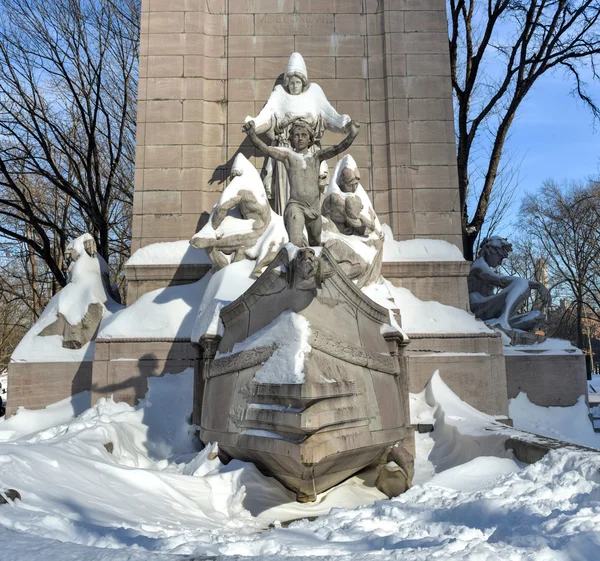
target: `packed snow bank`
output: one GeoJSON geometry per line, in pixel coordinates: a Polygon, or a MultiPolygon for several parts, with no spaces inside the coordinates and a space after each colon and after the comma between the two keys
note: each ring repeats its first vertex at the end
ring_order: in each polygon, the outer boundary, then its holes
{"type": "Polygon", "coordinates": [[[98,334],[98,339],[133,338],[190,338],[196,310],[211,277],[209,273],[200,280],[190,284],[162,288],[144,294],[130,306],[118,313],[104,322],[98,334]]]}
{"type": "Polygon", "coordinates": [[[69,422],[88,408],[90,404],[90,392],[86,391],[47,406],[45,409],[35,410],[27,410],[22,407],[18,408],[16,413],[0,425],[0,442],[13,440],[42,431],[50,427],[69,422]]]}
{"type": "Polygon", "coordinates": [[[38,320],[23,338],[11,356],[11,361],[18,362],[77,362],[94,360],[94,341],[88,342],[79,349],[69,349],[62,346],[63,339],[61,335],[40,336],[41,332],[55,322],[60,314],[72,325],[77,325],[85,316],[91,303],[100,303],[104,309],[102,323],[106,322],[115,313],[123,309],[123,306],[114,301],[103,283],[108,283],[108,265],[98,253],[90,257],[85,248],[85,243],[94,240],[88,233],[73,240],[68,247],[69,251],[77,256],[69,267],[68,284],[51,299],[38,320]]]}
{"type": "Polygon", "coordinates": [[[242,351],[262,347],[274,347],[274,352],[261,367],[254,376],[254,381],[258,383],[271,384],[301,384],[305,382],[304,371],[304,361],[311,348],[308,342],[311,332],[308,320],[288,309],[268,325],[251,336],[241,343],[236,343],[230,353],[223,354],[218,353],[217,358],[229,356],[242,351]]]}
{"type": "Polygon", "coordinates": [[[409,289],[394,286],[390,281],[383,279],[378,282],[367,286],[362,289],[365,294],[377,303],[389,309],[400,310],[403,330],[409,334],[414,333],[494,333],[483,322],[476,319],[472,314],[460,309],[433,301],[423,301],[415,297],[409,289]]]}
{"type": "Polygon", "coordinates": [[[424,402],[430,407],[435,429],[431,435],[434,445],[428,459],[435,467],[436,472],[444,471],[483,456],[493,456],[499,458],[509,458],[513,455],[504,448],[509,435],[502,429],[506,427],[493,417],[479,411],[460,399],[443,381],[437,370],[422,393],[414,396],[410,405],[416,409],[418,422],[422,422],[425,410],[424,402]]]}
{"type": "Polygon", "coordinates": [[[219,322],[219,314],[222,307],[234,300],[256,281],[252,276],[253,262],[246,260],[230,265],[215,273],[209,272],[200,280],[190,284],[168,287],[144,294],[130,306],[116,314],[102,325],[97,338],[103,339],[126,338],[193,338],[194,329],[205,330],[201,334],[208,332],[212,328],[216,329],[219,322]]]}
{"type": "Polygon", "coordinates": [[[97,561],[160,561],[211,556],[226,558],[288,559],[341,558],[350,561],[399,558],[420,561],[436,558],[464,561],[472,559],[506,559],[544,561],[559,559],[596,560],[600,540],[597,530],[600,519],[600,456],[572,450],[553,451],[537,464],[523,468],[510,458],[480,455],[460,464],[477,446],[483,455],[494,451],[493,443],[480,437],[493,420],[462,403],[436,376],[427,391],[412,397],[414,421],[435,421],[435,432],[419,436],[416,449],[427,456],[417,459],[417,471],[426,462],[433,468],[429,477],[395,500],[385,500],[368,479],[354,478],[322,495],[313,504],[296,504],[293,495],[273,479],[263,476],[250,464],[234,460],[224,467],[216,456],[216,444],[199,451],[187,420],[192,404],[192,372],[149,380],[150,390],[145,401],[135,408],[103,399],[76,419],[64,403],[38,423],[33,434],[30,412],[22,411],[9,421],[0,422],[0,474],[0,489],[18,488],[23,500],[0,507],[0,549],[3,559],[14,561],[40,561],[51,556],[62,561],[93,559],[97,561]],[[444,458],[437,448],[444,445],[451,430],[455,430],[453,462],[431,463],[432,458],[444,458]],[[321,516],[315,520],[301,520],[284,529],[278,521],[321,516]],[[104,447],[111,442],[113,454],[104,447]]]}
{"type": "Polygon", "coordinates": [[[223,335],[223,327],[220,317],[221,309],[240,297],[255,281],[252,272],[254,268],[254,262],[246,260],[231,264],[215,273],[209,281],[200,302],[197,313],[194,318],[195,321],[191,335],[192,342],[197,342],[204,335],[223,335]]]}
{"type": "Polygon", "coordinates": [[[464,261],[463,255],[460,249],[455,245],[443,240],[429,239],[416,239],[401,241],[395,241],[393,233],[389,225],[383,224],[382,228],[385,236],[384,242],[383,257],[384,262],[428,261],[464,261]]]}
{"type": "Polygon", "coordinates": [[[588,415],[589,411],[584,396],[580,397],[578,403],[570,407],[541,407],[530,402],[526,394],[521,392],[517,397],[509,400],[509,415],[513,420],[515,428],[545,436],[593,448],[600,449],[600,434],[594,432],[593,427],[588,415]]]}
{"type": "Polygon", "coordinates": [[[190,246],[188,239],[174,242],[164,242],[152,244],[139,249],[129,258],[126,265],[175,265],[212,264],[205,251],[190,246]]]}

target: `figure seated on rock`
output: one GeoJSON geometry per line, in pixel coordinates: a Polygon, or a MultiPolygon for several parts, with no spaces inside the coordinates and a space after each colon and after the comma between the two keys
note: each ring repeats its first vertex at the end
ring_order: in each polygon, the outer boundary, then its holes
{"type": "Polygon", "coordinates": [[[304,236],[305,226],[308,236],[308,246],[320,246],[322,230],[319,178],[321,163],[340,154],[350,147],[359,132],[359,124],[353,120],[349,125],[347,137],[338,145],[310,153],[309,148],[315,142],[311,127],[304,121],[298,120],[291,127],[290,140],[293,150],[268,146],[258,138],[253,120],[246,123],[243,129],[256,147],[270,157],[284,164],[288,177],[290,188],[290,198],[285,207],[284,221],[290,242],[299,247],[304,247],[306,243],[304,236]]]}
{"type": "Polygon", "coordinates": [[[49,303],[46,309],[32,330],[42,337],[60,335],[62,339],[62,347],[69,349],[80,349],[94,338],[107,309],[111,314],[120,309],[120,297],[116,286],[110,284],[108,267],[105,261],[97,252],[95,239],[87,233],[72,241],[67,247],[65,255],[70,262],[68,273],[68,283],[49,303]],[[57,318],[52,323],[48,323],[52,317],[57,318]]]}
{"type": "MultiPolygon", "coordinates": [[[[300,53],[293,53],[290,57],[284,76],[284,83],[275,87],[264,107],[256,117],[246,117],[246,122],[254,121],[257,134],[267,134],[275,147],[290,148],[290,127],[298,119],[302,119],[310,126],[315,139],[314,144],[308,151],[314,152],[320,149],[320,141],[326,129],[341,133],[351,120],[348,115],[341,115],[333,108],[320,86],[314,83],[309,83],[307,69],[303,58],[300,53]]],[[[282,164],[268,157],[265,165],[263,183],[268,197],[272,200],[273,210],[282,215],[290,195],[287,174],[282,164]]],[[[326,188],[328,171],[327,163],[323,161],[321,167],[322,186],[326,188]]]]}
{"type": "Polygon", "coordinates": [[[322,242],[336,259],[346,274],[360,287],[375,281],[380,274],[383,252],[383,234],[381,226],[368,195],[360,183],[360,175],[357,165],[351,155],[346,155],[337,164],[322,205],[323,225],[322,242]]]}
{"type": "Polygon", "coordinates": [[[287,240],[282,218],[271,210],[259,175],[255,168],[241,153],[237,155],[232,170],[232,180],[223,192],[218,202],[214,207],[206,225],[190,239],[190,244],[199,249],[205,249],[215,268],[220,269],[231,263],[246,259],[257,259],[255,274],[259,274],[262,269],[268,265],[279,249],[287,240]]]}
{"type": "Polygon", "coordinates": [[[500,328],[509,333],[513,330],[534,331],[545,319],[544,314],[538,310],[522,314],[516,313],[529,296],[532,289],[537,290],[543,305],[550,305],[550,293],[544,285],[536,281],[530,281],[520,277],[503,275],[493,270],[499,266],[512,250],[512,246],[505,238],[494,236],[485,239],[481,242],[478,257],[472,264],[468,279],[471,310],[477,318],[481,319],[491,326],[500,328]]]}

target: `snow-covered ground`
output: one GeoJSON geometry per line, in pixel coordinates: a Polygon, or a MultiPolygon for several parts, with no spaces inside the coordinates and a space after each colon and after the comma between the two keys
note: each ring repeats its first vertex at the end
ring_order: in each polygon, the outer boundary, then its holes
{"type": "MultiPolygon", "coordinates": [[[[60,561],[173,560],[216,558],[300,559],[305,558],[423,560],[427,559],[542,560],[597,559],[600,540],[600,455],[571,449],[552,452],[535,465],[523,466],[505,451],[502,430],[492,419],[457,399],[437,375],[422,394],[410,396],[413,422],[436,424],[434,433],[418,435],[415,486],[402,496],[389,501],[373,487],[372,474],[357,476],[321,496],[315,504],[297,504],[293,495],[273,479],[261,475],[253,465],[235,460],[224,466],[216,456],[216,444],[201,450],[187,421],[191,406],[192,372],[152,380],[146,400],[135,408],[105,399],[76,418],[77,398],[56,404],[43,411],[22,411],[0,424],[0,489],[14,488],[20,491],[23,500],[0,506],[0,560],[5,561],[35,561],[52,557],[60,561]],[[112,454],[104,446],[112,443],[112,454]]],[[[582,430],[583,407],[569,408],[561,418],[520,398],[511,402],[511,416],[536,414],[539,428],[560,437],[582,430]]]]}

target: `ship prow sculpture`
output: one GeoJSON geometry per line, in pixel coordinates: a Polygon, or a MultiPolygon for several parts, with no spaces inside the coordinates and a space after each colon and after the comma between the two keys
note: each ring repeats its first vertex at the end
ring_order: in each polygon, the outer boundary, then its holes
{"type": "Polygon", "coordinates": [[[371,464],[387,463],[389,448],[408,438],[408,388],[402,358],[403,334],[390,325],[390,312],[364,295],[347,276],[327,249],[283,247],[266,271],[242,296],[221,311],[222,335],[204,336],[200,341],[204,356],[200,373],[204,381],[200,436],[204,442],[218,441],[221,453],[228,457],[254,462],[263,472],[274,476],[297,494],[298,500],[314,500],[317,495],[371,464]]]}
{"type": "MultiPolygon", "coordinates": [[[[412,458],[402,447],[408,436],[408,383],[402,359],[403,334],[391,311],[370,300],[359,288],[380,277],[383,240],[381,225],[361,184],[356,162],[348,154],[339,161],[327,189],[328,161],[348,150],[359,133],[360,124],[336,112],[322,93],[318,105],[311,104],[306,67],[300,54],[291,55],[283,89],[278,85],[260,115],[247,118],[243,128],[252,144],[267,157],[272,172],[269,191],[250,162],[239,153],[232,168],[232,180],[213,209],[205,227],[193,237],[190,244],[207,250],[216,271],[246,259],[254,260],[253,275],[259,278],[235,301],[219,311],[213,301],[201,311],[196,332],[200,355],[196,372],[195,419],[200,425],[200,437],[204,443],[217,441],[223,457],[251,461],[297,493],[298,500],[309,500],[371,464],[385,466],[391,458],[398,473],[384,467],[378,486],[389,495],[399,494],[411,484],[412,458]],[[319,144],[325,128],[347,135],[338,145],[325,148],[319,144]],[[272,144],[268,147],[257,134],[271,132],[272,144]],[[277,191],[271,208],[266,199],[269,192],[277,191]]],[[[231,284],[227,269],[215,281],[231,284]]]]}

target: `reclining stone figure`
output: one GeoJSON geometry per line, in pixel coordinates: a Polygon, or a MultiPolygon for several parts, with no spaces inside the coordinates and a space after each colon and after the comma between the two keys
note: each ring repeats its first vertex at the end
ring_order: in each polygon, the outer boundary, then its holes
{"type": "Polygon", "coordinates": [[[485,239],[481,242],[478,257],[472,264],[468,279],[471,311],[480,319],[493,327],[498,327],[509,333],[515,329],[526,331],[534,331],[545,319],[545,315],[540,310],[536,310],[522,314],[516,313],[529,296],[532,289],[537,290],[543,305],[550,305],[550,293],[544,285],[536,281],[530,281],[520,277],[503,275],[493,270],[499,266],[512,250],[512,246],[505,238],[494,236],[485,239]]]}

